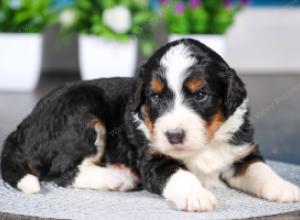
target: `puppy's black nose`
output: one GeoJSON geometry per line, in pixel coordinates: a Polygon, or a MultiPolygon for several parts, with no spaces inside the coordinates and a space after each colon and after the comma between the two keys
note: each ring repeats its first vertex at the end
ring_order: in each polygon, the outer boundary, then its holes
{"type": "Polygon", "coordinates": [[[183,129],[177,128],[176,129],[168,130],[165,134],[167,137],[168,141],[172,144],[176,144],[183,143],[183,142],[185,135],[185,131],[184,133],[183,129]]]}

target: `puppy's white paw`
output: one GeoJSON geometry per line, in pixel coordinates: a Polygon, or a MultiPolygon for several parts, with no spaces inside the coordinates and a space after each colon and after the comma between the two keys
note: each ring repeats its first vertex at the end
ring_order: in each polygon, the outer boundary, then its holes
{"type": "Polygon", "coordinates": [[[94,189],[104,191],[113,190],[121,186],[122,184],[122,179],[116,174],[112,172],[106,168],[100,167],[93,165],[90,165],[86,166],[81,166],[77,175],[73,183],[73,187],[80,188],[90,189],[94,189]]]}
{"type": "Polygon", "coordinates": [[[93,165],[84,166],[80,167],[79,172],[77,176],[74,181],[73,186],[77,188],[95,189],[102,191],[127,191],[133,189],[137,183],[134,178],[133,174],[126,168],[122,169],[117,169],[110,167],[106,168],[93,165]]]}
{"type": "Polygon", "coordinates": [[[300,189],[296,186],[289,182],[283,179],[271,169],[268,165],[263,162],[256,162],[251,164],[250,164],[245,173],[235,176],[233,170],[228,171],[228,172],[223,174],[222,178],[223,177],[229,185],[233,187],[270,201],[279,202],[294,202],[300,200],[300,189]]]}
{"type": "Polygon", "coordinates": [[[201,211],[210,211],[216,208],[217,204],[217,201],[215,197],[212,193],[207,190],[203,188],[202,189],[198,188],[197,189],[191,190],[186,190],[186,192],[182,193],[178,193],[171,198],[170,200],[175,203],[175,204],[179,210],[188,211],[200,212],[201,211]]]}
{"type": "Polygon", "coordinates": [[[38,193],[40,190],[40,186],[39,179],[37,177],[30,174],[26,174],[17,184],[17,188],[24,192],[29,194],[38,193]]]}
{"type": "Polygon", "coordinates": [[[128,168],[123,165],[116,164],[108,167],[112,172],[117,174],[122,181],[122,184],[118,187],[117,187],[115,191],[122,191],[122,192],[131,190],[135,188],[138,184],[139,182],[139,178],[128,168]]]}
{"type": "Polygon", "coordinates": [[[189,172],[182,170],[178,170],[175,174],[171,176],[163,192],[163,196],[168,200],[172,202],[176,205],[179,210],[200,212],[201,211],[209,211],[215,209],[217,205],[217,201],[214,195],[202,186],[198,179],[194,175],[189,172]]]}
{"type": "Polygon", "coordinates": [[[112,171],[108,171],[104,176],[103,180],[102,178],[101,188],[100,186],[99,190],[106,191],[120,191],[120,189],[124,184],[124,180],[121,175],[120,175],[116,172],[112,171]]]}
{"type": "Polygon", "coordinates": [[[287,202],[287,203],[291,202],[295,202],[300,200],[300,189],[296,186],[289,182],[280,178],[278,178],[275,180],[273,179],[266,182],[261,185],[262,186],[258,188],[257,196],[265,199],[270,201],[281,202],[287,202]]]}

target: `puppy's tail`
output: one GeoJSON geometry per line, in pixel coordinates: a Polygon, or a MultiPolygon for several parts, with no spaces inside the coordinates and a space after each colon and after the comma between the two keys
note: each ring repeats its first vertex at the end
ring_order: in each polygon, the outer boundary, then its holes
{"type": "Polygon", "coordinates": [[[4,181],[10,185],[18,188],[24,192],[29,193],[34,193],[40,191],[40,186],[38,178],[28,173],[28,169],[27,164],[22,155],[22,153],[19,147],[17,135],[16,130],[9,135],[4,143],[3,149],[1,157],[1,174],[4,181]]]}

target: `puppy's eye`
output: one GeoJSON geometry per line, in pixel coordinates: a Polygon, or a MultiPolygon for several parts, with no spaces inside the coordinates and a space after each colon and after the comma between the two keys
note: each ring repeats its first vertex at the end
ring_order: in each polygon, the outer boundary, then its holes
{"type": "Polygon", "coordinates": [[[160,94],[155,93],[151,95],[151,99],[154,101],[158,101],[160,98],[160,94]]]}
{"type": "Polygon", "coordinates": [[[208,96],[204,91],[200,91],[196,93],[195,92],[195,97],[198,102],[202,102],[206,100],[208,96]]]}

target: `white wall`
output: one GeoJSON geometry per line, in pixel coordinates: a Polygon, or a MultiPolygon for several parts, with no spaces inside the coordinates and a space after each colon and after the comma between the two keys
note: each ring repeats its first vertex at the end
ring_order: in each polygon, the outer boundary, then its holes
{"type": "Polygon", "coordinates": [[[239,71],[243,73],[296,73],[300,74],[300,8],[248,8],[239,13],[232,28],[226,33],[227,50],[226,59],[230,65],[231,65],[239,71]]]}

